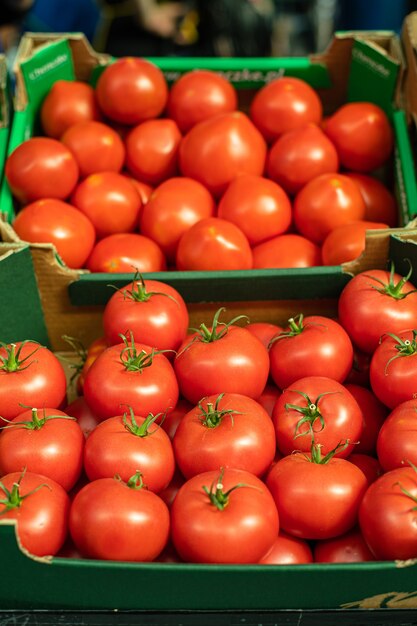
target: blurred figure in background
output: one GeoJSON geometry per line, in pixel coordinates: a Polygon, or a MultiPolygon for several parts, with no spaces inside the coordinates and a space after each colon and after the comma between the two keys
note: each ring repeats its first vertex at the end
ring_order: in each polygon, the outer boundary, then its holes
{"type": "Polygon", "coordinates": [[[25,17],[32,7],[34,0],[0,0],[0,52],[6,55],[10,67],[13,62],[22,32],[22,25],[25,17]]]}

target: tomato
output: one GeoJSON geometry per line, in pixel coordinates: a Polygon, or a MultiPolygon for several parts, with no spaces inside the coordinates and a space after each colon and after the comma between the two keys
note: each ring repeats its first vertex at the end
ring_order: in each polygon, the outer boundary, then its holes
{"type": "Polygon", "coordinates": [[[57,140],[43,137],[34,137],[25,141],[13,150],[6,160],[4,173],[12,193],[23,205],[44,198],[55,198],[63,200],[69,197],[78,181],[79,173],[78,165],[73,155],[69,149],[57,140]]]}
{"type": "Polygon", "coordinates": [[[415,525],[415,501],[417,497],[417,477],[415,469],[411,467],[403,467],[385,473],[369,486],[363,498],[359,511],[359,522],[362,533],[368,546],[377,560],[392,560],[397,559],[404,560],[414,558],[417,553],[417,535],[415,525]]]}
{"type": "Polygon", "coordinates": [[[281,394],[281,391],[273,384],[267,384],[264,390],[257,400],[262,407],[266,410],[270,417],[272,416],[273,409],[277,400],[281,394]]]}
{"type": "Polygon", "coordinates": [[[319,247],[314,243],[305,237],[294,233],[288,233],[273,238],[252,248],[253,258],[253,267],[257,269],[264,268],[286,268],[309,267],[317,266],[321,265],[321,252],[319,247]]]}
{"type": "Polygon", "coordinates": [[[320,455],[320,448],[316,448],[313,456],[298,452],[280,459],[273,467],[268,475],[266,483],[274,498],[278,511],[281,529],[294,536],[304,539],[328,539],[342,534],[354,527],[358,518],[358,510],[367,485],[366,477],[361,470],[345,459],[333,457],[329,459],[320,455]],[[306,506],[306,502],[312,502],[315,506],[306,506]]]}
{"type": "Polygon", "coordinates": [[[365,249],[365,243],[368,230],[388,229],[387,224],[364,221],[356,221],[346,224],[344,224],[333,229],[326,237],[322,245],[322,259],[323,265],[339,265],[343,263],[351,261],[359,257],[365,249]]]}
{"type": "Polygon", "coordinates": [[[283,331],[283,328],[275,324],[266,322],[255,322],[247,324],[246,329],[256,336],[263,344],[269,350],[271,340],[274,336],[283,331]]]}
{"type": "Polygon", "coordinates": [[[265,166],[267,147],[262,136],[247,116],[243,112],[238,111],[230,113],[219,114],[214,117],[197,124],[183,137],[179,150],[179,165],[182,175],[195,179],[205,185],[214,196],[218,197],[222,195],[230,182],[240,175],[247,174],[262,176],[265,166]]]}
{"type": "Polygon", "coordinates": [[[362,412],[363,418],[363,429],[360,440],[355,447],[355,453],[372,454],[376,453],[376,443],[379,431],[385,420],[388,414],[388,410],[369,389],[356,384],[345,383],[345,387],[353,396],[357,402],[362,412]]]}
{"type": "Polygon", "coordinates": [[[282,531],[281,532],[270,550],[259,562],[259,564],[266,565],[284,565],[305,564],[313,562],[313,557],[311,549],[307,542],[299,538],[293,537],[282,531]]]}
{"type": "Polygon", "coordinates": [[[114,121],[129,125],[134,125],[146,120],[158,117],[164,109],[168,98],[168,88],[163,72],[155,65],[143,58],[124,57],[107,66],[99,77],[96,87],[96,95],[100,108],[107,117],[114,121]]]}
{"type": "Polygon", "coordinates": [[[322,174],[337,172],[339,164],[336,150],[333,144],[316,124],[310,123],[281,135],[272,146],[268,154],[267,165],[267,172],[269,177],[283,187],[288,194],[296,194],[307,183],[316,177],[322,174]]]}
{"type": "Polygon", "coordinates": [[[168,486],[164,489],[158,494],[163,500],[167,505],[170,508],[177,494],[180,487],[184,484],[185,480],[179,470],[175,470],[173,477],[168,486]]]}
{"type": "Polygon", "coordinates": [[[66,396],[66,379],[64,370],[57,358],[48,348],[42,346],[35,342],[29,340],[10,344],[0,343],[0,417],[10,421],[22,412],[22,407],[30,406],[56,408],[62,405],[66,396]]]}
{"type": "Polygon", "coordinates": [[[383,472],[383,470],[377,458],[365,454],[353,452],[349,457],[349,461],[358,467],[364,474],[367,480],[368,484],[370,484],[376,480],[383,472]]]}
{"type": "Polygon", "coordinates": [[[160,184],[152,193],[147,203],[143,208],[140,218],[140,232],[155,241],[160,247],[169,263],[175,262],[176,252],[180,238],[188,229],[200,220],[214,216],[215,212],[215,206],[214,199],[206,188],[199,182],[186,177],[174,177],[160,184]]]}
{"type": "Polygon", "coordinates": [[[351,371],[346,379],[345,383],[353,384],[358,385],[369,388],[370,385],[369,381],[370,355],[361,351],[354,344],[354,350],[353,363],[351,371]]]}
{"type": "Polygon", "coordinates": [[[86,267],[92,272],[123,273],[131,273],[134,271],[138,271],[142,273],[162,271],[166,269],[166,260],[160,248],[153,240],[136,233],[117,233],[104,238],[97,242],[92,251],[86,263],[86,267]]]}
{"type": "Polygon", "coordinates": [[[341,325],[328,317],[317,315],[305,316],[301,315],[295,318],[290,318],[288,327],[271,339],[270,356],[270,374],[275,383],[279,388],[284,389],[290,385],[296,380],[308,376],[326,376],[340,382],[345,380],[352,366],[353,358],[353,347],[348,335],[341,325]]]}
{"type": "Polygon", "coordinates": [[[408,280],[395,273],[393,268],[391,272],[383,270],[369,270],[361,272],[352,278],[342,291],[338,301],[338,310],[339,320],[348,333],[355,345],[362,351],[371,355],[376,349],[383,334],[388,333],[398,333],[407,328],[413,328],[417,314],[417,293],[413,284],[408,280]]]}
{"type": "Polygon", "coordinates": [[[137,228],[141,203],[140,197],[133,184],[124,176],[116,172],[107,171],[90,175],[77,186],[72,196],[72,203],[92,221],[99,239],[113,234],[131,232],[137,228]]]}
{"type": "Polygon", "coordinates": [[[204,324],[200,325],[200,329],[184,340],[178,351],[174,361],[174,366],[182,396],[195,405],[205,396],[227,392],[232,393],[239,393],[257,399],[264,389],[268,378],[269,368],[269,357],[268,352],[261,342],[246,329],[236,325],[237,317],[226,323],[219,323],[219,317],[225,308],[221,308],[216,312],[211,327],[207,328],[204,324]]]}
{"type": "Polygon", "coordinates": [[[273,545],[279,530],[279,521],[276,507],[271,495],[263,482],[247,471],[235,469],[227,469],[220,471],[216,470],[200,474],[187,481],[179,490],[171,508],[171,534],[174,547],[182,559],[187,562],[208,563],[257,563],[273,545]]]}
{"type": "Polygon", "coordinates": [[[110,347],[100,354],[86,374],[84,385],[84,396],[89,406],[101,420],[119,415],[122,406],[131,408],[135,415],[144,415],[162,413],[173,409],[178,401],[178,385],[173,368],[167,358],[147,345],[134,342],[132,337],[129,342],[125,337],[125,342],[110,347]]]}
{"type": "Polygon", "coordinates": [[[83,396],[79,396],[65,407],[65,412],[69,415],[76,418],[85,438],[87,438],[91,432],[101,421],[91,410],[88,406],[83,396]]]}
{"type": "Polygon", "coordinates": [[[40,116],[42,128],[46,135],[55,139],[59,139],[69,127],[80,122],[97,120],[101,117],[95,96],[95,92],[92,86],[84,82],[78,81],[57,80],[53,83],[51,88],[42,103],[40,110],[40,116]]]}
{"type": "Polygon", "coordinates": [[[369,549],[360,531],[355,528],[347,533],[339,537],[316,542],[314,549],[314,562],[321,563],[349,563],[373,561],[376,559],[369,549]]]}
{"type": "Polygon", "coordinates": [[[322,106],[319,96],[309,84],[298,78],[284,76],[268,83],[257,92],[250,106],[250,116],[255,125],[261,132],[268,142],[272,142],[284,133],[293,130],[311,122],[317,124],[322,120],[322,106]]]}
{"type": "Polygon", "coordinates": [[[174,409],[164,416],[163,420],[159,421],[160,426],[166,431],[171,440],[172,440],[180,422],[185,414],[189,412],[193,407],[191,403],[184,399],[180,398],[177,403],[174,409]]]}
{"type": "Polygon", "coordinates": [[[225,219],[237,225],[247,237],[251,247],[283,233],[288,229],[291,223],[292,213],[290,200],[282,188],[274,182],[261,176],[249,175],[242,175],[231,182],[220,200],[218,207],[218,217],[225,219]]]}
{"type": "Polygon", "coordinates": [[[224,467],[246,470],[259,477],[266,472],[274,458],[276,448],[274,427],[268,414],[258,402],[242,394],[226,393],[210,395],[204,398],[189,412],[183,417],[176,431],[173,441],[174,452],[178,467],[187,479],[200,473],[224,467]]]}
{"type": "Polygon", "coordinates": [[[397,227],[399,219],[397,203],[394,195],[384,184],[377,179],[371,176],[354,172],[345,172],[346,176],[355,181],[359,188],[365,203],[365,214],[364,219],[368,221],[387,223],[390,228],[397,227]]]}
{"type": "Polygon", "coordinates": [[[417,422],[417,403],[416,399],[411,399],[399,404],[393,410],[382,425],[378,434],[377,443],[377,455],[380,463],[384,471],[389,471],[406,465],[410,462],[415,465],[417,463],[416,446],[417,422]]]}
{"type": "Polygon", "coordinates": [[[366,173],[378,168],[386,162],[392,152],[394,144],[394,135],[388,118],[383,110],[378,106],[370,102],[351,102],[342,106],[326,120],[324,131],[336,147],[341,164],[347,169],[366,173]]]}
{"type": "Polygon", "coordinates": [[[319,244],[323,243],[328,234],[338,226],[363,219],[365,212],[365,204],[359,189],[355,182],[343,175],[337,174],[323,174],[315,178],[305,185],[297,195],[294,202],[294,220],[297,231],[304,236],[319,244]]]}
{"type": "Polygon", "coordinates": [[[94,121],[82,121],[70,127],[61,137],[61,141],[73,154],[78,164],[81,176],[86,177],[92,174],[108,171],[118,172],[122,169],[125,158],[125,147],[118,133],[109,126],[100,122],[94,121]]]}
{"type": "Polygon", "coordinates": [[[69,507],[70,503],[69,498],[64,489],[53,480],[42,475],[27,471],[28,472],[14,472],[7,474],[1,478],[0,487],[0,497],[1,501],[0,514],[0,520],[17,520],[17,534],[21,544],[30,554],[38,556],[53,556],[60,550],[64,543],[67,533],[69,507]]]}
{"type": "Polygon", "coordinates": [[[141,181],[137,180],[129,175],[127,176],[134,186],[139,194],[142,202],[142,207],[148,202],[150,198],[154,188],[141,181]]]}
{"type": "Polygon", "coordinates": [[[115,292],[105,306],[103,314],[103,326],[105,336],[109,344],[120,343],[120,334],[126,334],[129,330],[138,342],[146,343],[159,350],[176,350],[186,337],[189,323],[189,315],[185,302],[179,292],[169,285],[160,281],[139,279],[135,280],[115,292]]]}
{"type": "Polygon", "coordinates": [[[26,467],[29,471],[46,476],[56,481],[68,492],[76,483],[81,474],[84,439],[82,431],[75,418],[71,418],[65,413],[56,409],[45,408],[41,410],[35,408],[22,412],[10,422],[0,435],[0,475],[20,471],[26,467]]]}
{"type": "Polygon", "coordinates": [[[118,561],[153,561],[162,551],[168,541],[169,531],[169,512],[165,503],[154,493],[145,489],[140,478],[136,474],[126,483],[116,478],[102,478],[89,483],[76,495],[70,509],[69,528],[73,541],[83,555],[90,558],[118,561]]]}
{"type": "Polygon", "coordinates": [[[167,106],[167,115],[177,123],[182,133],[186,133],[198,123],[222,113],[232,112],[237,109],[238,102],[236,89],[228,80],[216,72],[209,70],[196,69],[185,73],[170,87],[167,106]]]}
{"type": "Polygon", "coordinates": [[[149,490],[157,493],[166,487],[173,477],[175,465],[173,451],[170,439],[163,429],[155,423],[155,416],[151,414],[146,417],[139,417],[130,410],[130,415],[126,413],[109,418],[101,422],[90,434],[85,444],[84,457],[84,465],[85,471],[90,481],[102,478],[111,478],[117,474],[126,482],[136,471],[140,471],[145,485],[149,490]]]}
{"type": "Polygon", "coordinates": [[[83,387],[85,376],[88,370],[99,354],[105,349],[109,346],[108,342],[105,337],[99,337],[91,343],[88,347],[87,352],[84,347],[85,346],[80,346],[80,357],[82,362],[81,366],[81,370],[78,376],[77,381],[77,393],[82,395],[83,391],[83,387]]]}
{"type": "Polygon", "coordinates": [[[216,271],[223,270],[246,270],[252,268],[252,252],[247,237],[240,228],[231,222],[217,217],[210,217],[198,221],[186,231],[182,235],[179,241],[176,254],[176,266],[178,270],[216,271]]]}

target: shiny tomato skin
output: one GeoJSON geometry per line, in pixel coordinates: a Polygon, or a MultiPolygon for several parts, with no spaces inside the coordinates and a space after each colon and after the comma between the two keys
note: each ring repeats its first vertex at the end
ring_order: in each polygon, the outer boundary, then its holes
{"type": "Polygon", "coordinates": [[[167,433],[171,440],[173,439],[178,426],[185,414],[189,412],[193,408],[193,404],[180,397],[174,409],[167,414],[163,419],[158,422],[160,425],[167,433]]]}
{"type": "Polygon", "coordinates": [[[377,439],[377,454],[380,464],[385,472],[398,468],[406,466],[411,462],[415,465],[417,461],[416,448],[417,420],[417,403],[415,399],[411,399],[399,404],[394,408],[380,428],[377,439]]]}
{"type": "Polygon", "coordinates": [[[118,58],[113,64],[107,66],[97,81],[96,94],[100,108],[105,115],[112,120],[127,125],[134,125],[146,120],[156,118],[164,111],[168,96],[168,87],[162,71],[155,65],[145,59],[130,57],[118,58]]]}
{"type": "Polygon", "coordinates": [[[355,182],[342,174],[337,173],[333,174],[323,174],[315,178],[305,185],[296,196],[294,202],[294,221],[297,232],[320,245],[332,230],[338,226],[363,219],[365,212],[365,204],[359,189],[355,182]]]}
{"type": "Polygon", "coordinates": [[[355,453],[368,454],[375,454],[376,450],[376,444],[379,431],[388,415],[389,411],[385,405],[380,401],[370,389],[359,385],[345,382],[345,387],[355,398],[361,409],[363,417],[363,429],[360,440],[355,447],[355,453]]]}
{"type": "Polygon", "coordinates": [[[93,429],[101,422],[88,406],[83,395],[81,395],[65,406],[65,412],[69,415],[76,418],[85,438],[87,438],[93,429]]]}
{"type": "Polygon", "coordinates": [[[321,254],[320,247],[312,241],[296,233],[289,233],[280,235],[253,247],[252,251],[253,255],[253,267],[257,269],[268,268],[293,268],[312,267],[321,265],[321,254]]]}
{"type": "Polygon", "coordinates": [[[316,542],[314,549],[314,562],[321,563],[350,563],[374,561],[375,558],[369,549],[360,531],[355,528],[347,533],[336,538],[316,542]]]}
{"type": "Polygon", "coordinates": [[[178,426],[173,441],[173,446],[177,464],[182,474],[188,479],[200,473],[224,467],[246,470],[259,477],[266,472],[274,458],[276,448],[274,427],[268,414],[258,402],[241,394],[226,393],[219,399],[219,394],[213,394],[202,399],[199,404],[185,415],[178,426]],[[219,417],[216,425],[210,425],[210,422],[204,422],[206,411],[214,415],[215,411],[232,411],[219,417]]]}
{"type": "Polygon", "coordinates": [[[151,194],[147,203],[143,208],[140,218],[140,232],[153,240],[159,245],[169,263],[175,262],[176,253],[181,236],[198,221],[214,216],[216,207],[213,197],[203,185],[197,181],[186,177],[173,177],[160,184],[151,194]]]}
{"type": "Polygon", "coordinates": [[[72,538],[77,547],[83,555],[89,558],[118,561],[153,561],[162,551],[168,541],[169,531],[169,512],[165,503],[154,493],[143,488],[139,489],[131,488],[119,480],[112,478],[102,478],[89,483],[76,495],[71,507],[69,519],[69,527],[72,538]]]}
{"type": "Polygon", "coordinates": [[[82,121],[68,128],[62,136],[61,141],[73,154],[78,164],[80,172],[80,176],[84,178],[92,174],[108,171],[120,172],[123,166],[125,158],[125,147],[118,133],[106,124],[96,121],[82,121]]]}
{"type": "Polygon", "coordinates": [[[123,273],[129,273],[137,271],[141,273],[158,272],[166,269],[166,261],[161,249],[153,240],[136,233],[117,233],[106,237],[96,243],[86,263],[86,267],[92,272],[123,273]]]}
{"type": "Polygon", "coordinates": [[[153,187],[145,183],[134,178],[127,174],[127,176],[134,186],[139,194],[142,202],[142,207],[148,202],[150,198],[153,191],[153,187]]]}
{"type": "Polygon", "coordinates": [[[282,327],[272,323],[264,322],[254,322],[246,325],[246,329],[256,336],[263,344],[269,350],[271,339],[276,335],[283,331],[282,327]]]}
{"type": "Polygon", "coordinates": [[[50,138],[60,139],[66,130],[71,126],[80,122],[95,120],[100,120],[101,116],[96,100],[94,88],[87,83],[79,81],[56,80],[53,84],[42,103],[40,111],[40,116],[42,128],[45,134],[50,138]]]}
{"type": "Polygon", "coordinates": [[[258,563],[262,565],[289,565],[313,563],[313,558],[312,551],[308,543],[301,539],[292,536],[282,531],[281,531],[271,549],[258,563]]]}
{"type": "Polygon", "coordinates": [[[44,137],[33,137],[20,144],[8,157],[5,164],[5,176],[13,194],[21,204],[26,204],[44,198],[54,198],[63,200],[69,197],[77,183],[79,175],[78,165],[71,151],[60,142],[55,139],[44,137]]]}
{"type": "Polygon", "coordinates": [[[387,161],[391,154],[394,146],[394,137],[391,125],[384,111],[378,106],[370,102],[351,102],[342,106],[331,116],[326,121],[324,131],[334,144],[338,152],[341,165],[345,168],[364,173],[370,172],[380,167],[387,161]]]}
{"type": "Polygon", "coordinates": [[[255,245],[284,233],[290,227],[292,216],[292,210],[290,201],[284,190],[272,180],[259,176],[243,174],[229,184],[218,205],[218,217],[230,221],[239,227],[246,236],[251,246],[255,245]]]}
{"type": "Polygon", "coordinates": [[[365,214],[364,219],[369,221],[386,223],[391,228],[398,226],[399,220],[397,202],[393,193],[379,180],[369,175],[355,172],[345,172],[344,174],[356,182],[359,187],[365,203],[365,214]]]}
{"type": "Polygon", "coordinates": [[[73,269],[77,269],[83,267],[94,246],[96,236],[94,227],[90,220],[80,211],[68,203],[55,199],[44,199],[33,202],[22,209],[17,215],[13,223],[14,230],[22,240],[34,243],[50,243],[54,245],[60,257],[67,266],[73,269]]]}
{"type": "Polygon", "coordinates": [[[358,467],[364,474],[369,484],[375,481],[378,477],[384,473],[384,471],[381,466],[381,465],[376,457],[361,453],[355,452],[349,455],[349,461],[358,467]]]}
{"type": "Polygon", "coordinates": [[[372,230],[387,229],[389,226],[383,223],[360,220],[338,226],[331,231],[324,240],[321,249],[323,265],[329,266],[336,265],[351,261],[359,257],[365,249],[367,231],[372,230]]]}
{"type": "Polygon", "coordinates": [[[267,383],[264,390],[257,400],[262,407],[266,410],[270,417],[272,417],[273,409],[277,400],[281,394],[281,390],[273,384],[267,383]]]}
{"type": "Polygon", "coordinates": [[[316,124],[311,123],[301,127],[285,133],[279,137],[269,150],[267,161],[267,172],[269,177],[283,187],[288,194],[295,194],[312,179],[322,174],[338,172],[339,162],[337,152],[333,144],[316,124]]]}
{"type": "Polygon", "coordinates": [[[210,217],[198,221],[185,232],[184,232],[179,241],[176,254],[176,268],[180,271],[186,270],[207,271],[234,270],[242,270],[253,269],[252,253],[248,239],[240,228],[227,220],[217,217],[210,217]]]}
{"type": "Polygon", "coordinates": [[[272,142],[284,133],[295,129],[308,123],[320,124],[322,116],[322,104],[317,94],[309,84],[298,78],[285,76],[272,81],[259,90],[252,101],[250,109],[250,116],[253,122],[268,142],[272,142]]]}
{"type": "Polygon", "coordinates": [[[264,172],[267,150],[266,144],[262,136],[245,113],[237,111],[230,113],[219,114],[214,117],[197,124],[183,137],[179,150],[179,164],[181,175],[200,181],[217,198],[223,194],[229,184],[238,176],[244,174],[250,174],[262,176],[264,172]]]}
{"type": "Polygon", "coordinates": [[[171,533],[175,549],[184,561],[193,563],[256,563],[272,546],[279,532],[279,521],[277,511],[271,495],[263,482],[252,474],[243,470],[225,469],[222,483],[224,493],[241,482],[245,484],[230,493],[228,505],[220,511],[211,503],[203,488],[218,484],[220,471],[216,470],[197,475],[186,482],[179,490],[171,508],[171,533]]]}

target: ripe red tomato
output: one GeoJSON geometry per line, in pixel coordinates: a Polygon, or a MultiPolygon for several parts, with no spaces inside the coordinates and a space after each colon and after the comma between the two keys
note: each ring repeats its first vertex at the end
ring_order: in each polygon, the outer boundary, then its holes
{"type": "Polygon", "coordinates": [[[386,223],[390,228],[397,227],[399,219],[397,203],[394,195],[384,184],[377,179],[365,174],[353,172],[345,172],[345,175],[354,180],[359,187],[365,203],[365,214],[364,219],[369,221],[386,223]]]}
{"type": "Polygon", "coordinates": [[[77,386],[77,393],[82,395],[83,391],[83,386],[86,373],[100,353],[106,349],[109,345],[106,339],[102,336],[96,339],[90,344],[86,351],[83,345],[79,346],[79,352],[82,363],[82,367],[80,371],[76,382],[77,386]]]}
{"type": "Polygon", "coordinates": [[[231,467],[248,471],[260,478],[269,468],[274,458],[276,448],[274,427],[268,414],[259,403],[245,395],[232,393],[210,395],[204,398],[182,418],[173,439],[173,445],[176,461],[181,472],[187,479],[200,473],[224,467],[231,467]]]}
{"type": "Polygon", "coordinates": [[[383,470],[377,458],[365,454],[353,452],[349,457],[349,461],[358,467],[364,474],[367,480],[368,484],[370,484],[376,480],[383,472],[383,470]]]}
{"type": "Polygon", "coordinates": [[[319,124],[322,117],[322,105],[319,97],[313,88],[306,82],[297,78],[284,76],[270,82],[257,92],[251,104],[250,111],[250,116],[254,124],[261,132],[268,142],[272,142],[284,133],[293,130],[311,122],[319,124]]]}
{"type": "Polygon", "coordinates": [[[182,133],[186,133],[198,123],[222,113],[232,112],[237,109],[237,92],[233,85],[221,75],[211,70],[196,69],[185,73],[172,85],[168,95],[167,115],[177,123],[182,133]]]}
{"type": "Polygon", "coordinates": [[[370,387],[369,378],[369,371],[371,355],[363,352],[354,345],[354,352],[353,363],[351,371],[346,379],[345,384],[350,383],[367,387],[368,388],[370,387]]]}
{"type": "Polygon", "coordinates": [[[230,113],[219,114],[214,117],[197,124],[183,137],[179,150],[179,164],[182,175],[198,180],[216,197],[221,196],[230,182],[240,175],[247,174],[262,176],[264,172],[267,149],[266,144],[262,136],[247,116],[243,112],[237,111],[230,113]]]}
{"type": "Polygon", "coordinates": [[[308,543],[301,539],[291,536],[281,530],[278,537],[270,550],[259,562],[259,564],[266,565],[282,565],[305,564],[313,562],[313,557],[311,549],[308,543]]]}
{"type": "Polygon", "coordinates": [[[106,124],[95,121],[82,121],[68,128],[62,136],[61,141],[73,154],[78,164],[81,177],[86,177],[92,174],[108,171],[118,172],[122,169],[125,158],[125,147],[118,133],[106,124]]]}
{"type": "Polygon", "coordinates": [[[86,263],[86,267],[92,272],[123,273],[131,273],[138,270],[141,273],[158,272],[166,269],[166,260],[159,246],[152,240],[139,234],[133,233],[118,233],[104,238],[97,242],[92,251],[86,263]]]}
{"type": "Polygon", "coordinates": [[[273,409],[277,400],[281,394],[281,391],[273,384],[267,384],[264,390],[257,400],[262,407],[266,410],[270,417],[272,416],[273,409]]]}
{"type": "Polygon", "coordinates": [[[216,470],[197,475],[186,482],[179,490],[171,508],[171,535],[174,546],[181,558],[186,562],[209,563],[256,563],[271,549],[279,530],[279,520],[275,504],[269,491],[262,481],[247,471],[234,469],[227,469],[220,472],[216,470]]]}
{"type": "Polygon", "coordinates": [[[34,406],[40,408],[47,407],[58,408],[63,404],[66,394],[66,379],[64,370],[57,358],[49,349],[30,340],[8,344],[0,343],[0,416],[10,421],[22,412],[22,406],[34,406]]]}
{"type": "Polygon", "coordinates": [[[218,217],[228,220],[238,226],[246,236],[251,246],[255,245],[279,235],[285,232],[291,224],[292,212],[290,200],[284,190],[277,184],[271,180],[259,176],[243,174],[231,182],[220,200],[218,207],[218,217]]]}
{"type": "Polygon", "coordinates": [[[309,267],[317,266],[321,265],[321,254],[320,247],[305,237],[294,233],[280,235],[253,247],[252,251],[253,257],[253,267],[257,269],[264,268],[286,268],[309,267]]]}
{"type": "Polygon", "coordinates": [[[337,174],[323,174],[315,178],[305,185],[297,195],[294,202],[294,219],[296,228],[299,233],[318,244],[322,243],[330,232],[338,226],[363,219],[365,212],[365,204],[359,189],[355,182],[343,175],[337,174]]]}
{"type": "Polygon", "coordinates": [[[267,172],[269,177],[283,187],[288,194],[296,194],[307,183],[321,174],[337,172],[339,164],[337,152],[333,144],[316,124],[310,123],[285,133],[278,138],[269,151],[267,162],[267,172]]]}
{"type": "Polygon", "coordinates": [[[158,422],[172,440],[180,422],[185,414],[189,412],[193,407],[191,403],[184,399],[180,398],[177,403],[174,409],[167,414],[163,419],[158,422]]]}
{"type": "Polygon", "coordinates": [[[255,322],[247,324],[246,329],[256,336],[263,344],[269,350],[271,339],[276,335],[283,331],[283,328],[275,324],[266,322],[255,322]]]}
{"type": "Polygon", "coordinates": [[[46,135],[55,139],[59,139],[70,126],[84,121],[99,120],[101,117],[95,96],[95,92],[92,86],[84,82],[78,81],[57,80],[53,84],[42,103],[40,111],[40,116],[42,128],[46,135]]]}
{"type": "Polygon", "coordinates": [[[384,111],[378,106],[370,102],[352,102],[344,105],[326,120],[324,131],[335,145],[338,153],[341,165],[348,169],[366,173],[376,169],[385,163],[391,154],[394,146],[394,137],[391,125],[384,111]]]}
{"type": "Polygon", "coordinates": [[[63,200],[69,197],[78,181],[79,169],[76,160],[70,150],[60,142],[55,139],[43,137],[33,137],[20,144],[8,157],[5,164],[5,176],[12,192],[19,202],[26,204],[42,198],[55,198],[63,200]]]}
{"type": "Polygon", "coordinates": [[[189,228],[202,219],[214,216],[215,212],[215,202],[208,190],[198,181],[185,177],[174,177],[160,184],[152,193],[147,203],[142,210],[140,218],[140,232],[153,240],[159,245],[169,263],[175,262],[177,248],[180,238],[189,228]]]}
{"type": "Polygon", "coordinates": [[[116,478],[102,478],[89,483],[81,489],[75,497],[70,510],[69,527],[72,538],[80,552],[87,558],[123,561],[153,561],[162,551],[168,541],[170,521],[168,508],[159,496],[143,487],[137,476],[134,476],[126,483],[116,478]]]}
{"type": "Polygon", "coordinates": [[[163,72],[155,65],[143,58],[124,57],[107,66],[97,81],[96,94],[99,106],[105,115],[112,120],[129,125],[134,125],[146,120],[158,117],[166,106],[168,95],[168,88],[163,72]]]}
{"type": "Polygon", "coordinates": [[[91,410],[88,406],[83,396],[79,396],[65,407],[65,412],[69,415],[76,418],[85,438],[87,438],[91,432],[101,421],[91,410]]]}
{"type": "Polygon", "coordinates": [[[322,246],[322,263],[329,266],[341,264],[358,258],[364,250],[367,231],[388,228],[388,224],[366,221],[356,221],[338,226],[331,231],[324,240],[322,246]]]}
{"type": "Polygon", "coordinates": [[[175,122],[166,118],[145,121],[133,128],[126,138],[126,165],[130,172],[139,180],[154,186],[177,174],[178,149],[182,136],[175,122]]]}
{"type": "Polygon", "coordinates": [[[54,556],[63,546],[67,533],[70,500],[64,489],[51,478],[31,472],[13,472],[1,477],[0,494],[1,504],[0,515],[2,520],[17,520],[17,534],[21,544],[30,554],[38,556],[54,556]]]}
{"type": "Polygon", "coordinates": [[[252,268],[252,252],[247,237],[240,228],[231,222],[217,217],[210,217],[198,221],[185,232],[181,237],[178,244],[176,256],[176,266],[178,270],[216,271],[223,270],[246,270],[252,268]]]}
{"type": "Polygon", "coordinates": [[[378,434],[377,443],[377,454],[380,464],[385,472],[408,465],[411,461],[415,466],[417,462],[416,445],[417,421],[417,403],[416,399],[412,399],[399,404],[393,410],[382,425],[378,434]]]}
{"type": "MultiPolygon", "coordinates": [[[[163,500],[167,505],[170,508],[173,502],[180,487],[184,484],[185,480],[179,470],[175,470],[174,475],[168,486],[158,494],[163,500]]],[[[173,548],[172,545],[169,547],[173,548]]],[[[180,560],[178,556],[178,561],[180,560]]]]}
{"type": "Polygon", "coordinates": [[[128,175],[127,176],[134,186],[139,194],[142,202],[142,207],[148,202],[150,198],[154,188],[128,175]]]}
{"type": "Polygon", "coordinates": [[[379,431],[385,420],[388,414],[388,410],[369,389],[359,385],[345,382],[345,386],[353,396],[357,402],[362,412],[363,418],[363,430],[360,440],[355,447],[355,453],[370,454],[375,454],[376,450],[376,443],[379,431]]]}
{"type": "Polygon", "coordinates": [[[314,562],[321,563],[349,563],[373,561],[376,559],[369,549],[365,541],[361,532],[355,528],[347,533],[339,537],[316,542],[314,549],[314,562]]]}

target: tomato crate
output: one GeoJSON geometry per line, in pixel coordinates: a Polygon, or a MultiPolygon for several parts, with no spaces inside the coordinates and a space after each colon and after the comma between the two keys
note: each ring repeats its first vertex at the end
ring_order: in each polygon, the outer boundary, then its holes
{"type": "Polygon", "coordinates": [[[2,183],[4,171],[3,165],[7,154],[11,117],[10,83],[8,73],[6,58],[4,54],[0,54],[0,183],[2,183]]]}

